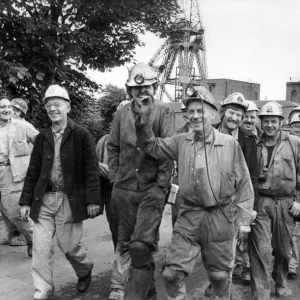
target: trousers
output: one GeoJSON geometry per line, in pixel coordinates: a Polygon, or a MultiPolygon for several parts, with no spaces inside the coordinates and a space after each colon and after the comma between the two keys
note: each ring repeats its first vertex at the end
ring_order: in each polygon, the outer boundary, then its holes
{"type": "Polygon", "coordinates": [[[8,239],[10,239],[18,234],[19,231],[22,235],[23,234],[28,244],[32,244],[32,234],[33,236],[32,227],[32,222],[30,219],[28,222],[24,221],[21,217],[19,202],[20,197],[24,182],[25,181],[14,182],[12,172],[10,166],[0,166],[0,180],[1,202],[0,209],[3,216],[4,221],[7,228],[8,235],[8,239]]]}
{"type": "Polygon", "coordinates": [[[174,228],[171,242],[167,254],[163,275],[165,279],[168,300],[183,300],[187,299],[185,283],[185,278],[192,273],[198,256],[201,251],[203,263],[213,288],[211,299],[215,299],[229,300],[231,296],[232,282],[231,284],[232,271],[234,264],[236,245],[237,229],[234,221],[236,217],[236,211],[230,211],[228,207],[223,207],[223,212],[217,207],[206,209],[190,206],[186,203],[182,203],[179,210],[179,214],[174,228]],[[222,213],[228,214],[228,219],[232,218],[233,222],[229,222],[222,213]]]}
{"type": "Polygon", "coordinates": [[[42,200],[42,204],[38,219],[38,222],[33,222],[33,249],[32,274],[34,289],[34,299],[52,299],[54,294],[53,271],[54,236],[56,235],[58,246],[72,266],[78,278],[84,277],[92,269],[93,264],[87,256],[87,251],[83,246],[81,241],[83,232],[83,226],[82,222],[74,223],[67,196],[59,192],[57,193],[46,193],[42,200]]]}
{"type": "Polygon", "coordinates": [[[248,245],[248,234],[245,234],[243,239],[241,243],[237,245],[235,262],[235,266],[240,265],[244,268],[250,268],[249,254],[248,245]]]}
{"type": "Polygon", "coordinates": [[[278,287],[287,287],[287,278],[293,243],[294,220],[288,211],[293,201],[293,197],[287,197],[280,200],[276,200],[262,195],[258,204],[258,212],[249,236],[249,248],[250,260],[251,278],[252,300],[269,300],[271,288],[270,285],[270,274],[278,287]],[[272,259],[272,254],[274,257],[274,265],[271,271],[272,259]]]}
{"type": "MultiPolygon", "coordinates": [[[[129,247],[132,242],[137,241],[145,243],[149,247],[150,255],[150,259],[154,266],[153,253],[156,250],[158,233],[162,217],[165,200],[165,194],[162,189],[156,185],[144,191],[132,191],[114,187],[112,193],[112,197],[116,204],[119,215],[119,226],[118,243],[113,273],[111,281],[111,288],[123,288],[124,290],[125,285],[131,287],[130,293],[135,295],[135,299],[139,299],[137,295],[140,294],[147,294],[150,287],[145,287],[145,291],[141,291],[137,287],[140,283],[133,274],[138,268],[132,265],[132,262],[129,251],[129,247]]],[[[153,278],[149,279],[151,283],[153,278]]],[[[152,276],[154,276],[154,271],[152,276]]]]}
{"type": "Polygon", "coordinates": [[[298,221],[295,225],[293,237],[293,241],[292,254],[289,266],[289,270],[297,272],[297,269],[299,265],[299,259],[300,241],[300,224],[298,221]]]}

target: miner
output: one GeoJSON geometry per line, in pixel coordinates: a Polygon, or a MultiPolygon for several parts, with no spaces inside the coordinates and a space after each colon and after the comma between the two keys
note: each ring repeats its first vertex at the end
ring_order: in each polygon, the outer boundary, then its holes
{"type": "Polygon", "coordinates": [[[166,287],[167,299],[180,300],[186,299],[185,278],[192,273],[198,256],[200,252],[212,287],[211,299],[231,299],[231,275],[234,264],[237,232],[240,239],[245,232],[250,232],[254,194],[250,176],[241,148],[235,138],[227,134],[221,133],[212,127],[211,122],[215,117],[217,109],[215,105],[213,95],[203,87],[188,87],[187,96],[183,101],[187,109],[187,115],[194,132],[174,136],[170,138],[156,138],[153,132],[152,125],[154,107],[152,99],[143,104],[141,110],[141,118],[136,119],[136,127],[138,139],[146,154],[158,159],[172,159],[178,161],[179,187],[183,199],[175,225],[164,268],[163,275],[166,287]]]}
{"type": "Polygon", "coordinates": [[[51,121],[51,126],[41,131],[36,140],[34,146],[20,201],[22,217],[26,221],[29,215],[33,221],[33,253],[32,272],[34,291],[34,299],[53,299],[54,290],[53,277],[53,240],[55,235],[59,247],[72,266],[78,278],[77,291],[84,292],[91,283],[93,263],[88,257],[86,250],[82,243],[83,227],[82,221],[89,217],[93,218],[100,213],[100,190],[97,159],[93,137],[86,129],[76,124],[68,117],[71,102],[68,92],[59,85],[52,85],[47,89],[43,100],[47,114],[51,121]]]}
{"type": "MultiPolygon", "coordinates": [[[[126,85],[127,92],[132,101],[117,111],[114,117],[108,141],[108,165],[110,180],[113,185],[112,197],[117,207],[119,215],[119,224],[118,243],[113,273],[111,281],[111,291],[109,299],[124,299],[125,284],[128,278],[125,295],[125,300],[142,300],[147,299],[156,294],[154,282],[154,267],[153,254],[157,246],[158,231],[160,225],[173,167],[173,161],[169,159],[155,159],[145,153],[141,147],[136,135],[135,124],[136,119],[140,116],[142,104],[144,100],[154,97],[158,86],[157,74],[148,64],[139,63],[131,68],[126,85]],[[131,263],[130,271],[128,275],[127,263],[131,263]]],[[[168,104],[155,100],[155,111],[153,115],[153,129],[155,136],[162,137],[172,136],[174,132],[174,113],[168,104]]]]}

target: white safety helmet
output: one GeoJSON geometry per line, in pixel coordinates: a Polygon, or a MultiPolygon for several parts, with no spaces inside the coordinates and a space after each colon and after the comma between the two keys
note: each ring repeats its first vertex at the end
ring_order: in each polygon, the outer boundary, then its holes
{"type": "Polygon", "coordinates": [[[284,118],[282,108],[282,106],[278,103],[274,101],[271,101],[262,106],[259,112],[259,118],[263,117],[264,116],[278,116],[282,118],[284,118]]]}
{"type": "Polygon", "coordinates": [[[154,84],[154,83],[158,82],[157,75],[157,74],[153,68],[148,64],[142,63],[138,63],[132,67],[129,71],[129,75],[128,79],[126,83],[126,86],[130,87],[139,86],[146,86],[154,84]]]}
{"type": "Polygon", "coordinates": [[[300,123],[300,112],[296,113],[295,113],[291,119],[290,121],[290,125],[292,125],[294,123],[300,123]]]}
{"type": "Polygon", "coordinates": [[[203,101],[208,104],[216,110],[217,110],[217,108],[215,104],[214,96],[208,90],[202,86],[188,86],[186,89],[186,98],[182,100],[182,101],[186,108],[187,107],[189,102],[191,101],[195,101],[200,100],[198,101],[203,101]]]}
{"type": "Polygon", "coordinates": [[[50,85],[46,91],[45,96],[43,99],[44,103],[51,98],[60,98],[71,103],[71,101],[69,97],[68,93],[66,89],[56,84],[52,85],[50,85]]]}
{"type": "Polygon", "coordinates": [[[294,107],[291,111],[289,115],[289,119],[291,119],[291,117],[294,113],[299,112],[300,114],[300,106],[295,106],[297,107],[294,107]]]}
{"type": "Polygon", "coordinates": [[[248,107],[248,105],[247,101],[243,95],[244,94],[238,93],[240,92],[235,92],[226,97],[226,99],[222,102],[221,103],[221,107],[225,107],[229,105],[235,105],[240,107],[243,108],[244,111],[247,111],[248,107]]]}
{"type": "Polygon", "coordinates": [[[246,100],[248,104],[248,107],[247,112],[252,111],[256,111],[258,112],[259,110],[257,106],[254,101],[248,100],[246,100]]]}
{"type": "Polygon", "coordinates": [[[28,107],[27,102],[20,98],[15,98],[11,101],[11,105],[16,108],[20,110],[24,113],[25,116],[28,110],[28,107]]]}

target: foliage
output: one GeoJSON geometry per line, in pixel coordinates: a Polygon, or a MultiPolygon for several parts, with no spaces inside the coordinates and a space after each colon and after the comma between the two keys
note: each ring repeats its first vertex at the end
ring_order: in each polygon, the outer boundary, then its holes
{"type": "Polygon", "coordinates": [[[120,88],[117,86],[111,84],[107,84],[103,90],[103,93],[101,97],[95,101],[94,105],[90,107],[90,112],[89,117],[84,119],[83,124],[88,128],[95,138],[96,142],[105,134],[109,133],[111,123],[113,119],[116,110],[119,103],[126,99],[126,92],[124,88],[120,88]]]}
{"type": "Polygon", "coordinates": [[[42,96],[49,85],[55,83],[63,85],[69,92],[73,104],[72,117],[79,121],[87,113],[89,104],[92,100],[95,92],[101,87],[86,76],[87,68],[96,69],[102,71],[125,64],[133,59],[135,47],[142,45],[138,35],[148,30],[163,36],[171,25],[171,20],[177,9],[176,0],[30,0],[0,0],[0,84],[15,96],[22,96],[30,102],[32,108],[29,116],[36,126],[41,127],[45,125],[45,113],[42,109],[42,96]]]}

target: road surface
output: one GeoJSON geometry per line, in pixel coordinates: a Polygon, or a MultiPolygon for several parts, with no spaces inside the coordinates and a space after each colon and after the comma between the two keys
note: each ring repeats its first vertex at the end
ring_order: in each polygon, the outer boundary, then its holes
{"type": "MultiPolygon", "coordinates": [[[[76,289],[77,278],[73,270],[55,245],[54,273],[55,290],[55,300],[104,300],[108,298],[109,292],[109,284],[111,271],[114,258],[113,251],[113,247],[107,222],[105,216],[101,216],[93,220],[88,220],[84,222],[84,241],[89,250],[89,254],[94,262],[93,277],[93,281],[88,291],[84,294],[79,294],[76,289]]],[[[26,251],[26,247],[13,247],[0,245],[0,300],[32,300],[32,281],[30,272],[31,260],[27,255],[26,251]]],[[[170,207],[167,205],[160,229],[160,251],[154,256],[157,263],[156,274],[156,282],[159,300],[165,300],[163,283],[160,272],[160,269],[165,257],[167,247],[170,241],[172,228],[171,227],[170,207]]],[[[198,300],[207,299],[204,295],[204,291],[208,283],[206,273],[200,258],[199,259],[193,274],[188,280],[188,289],[191,300],[198,300]]],[[[251,300],[250,285],[244,285],[240,280],[235,278],[233,300],[251,300]]],[[[284,299],[289,300],[300,300],[300,274],[299,279],[295,280],[289,281],[289,286],[294,294],[284,299]]],[[[0,243],[3,238],[3,221],[0,221],[0,243]]]]}

